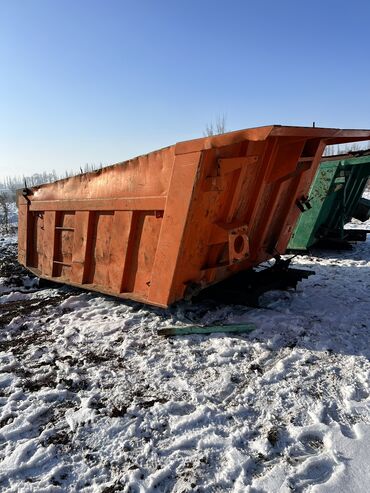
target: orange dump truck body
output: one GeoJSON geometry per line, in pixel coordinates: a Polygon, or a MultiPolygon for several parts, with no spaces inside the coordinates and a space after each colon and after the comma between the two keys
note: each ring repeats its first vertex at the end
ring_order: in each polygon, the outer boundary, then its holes
{"type": "Polygon", "coordinates": [[[370,139],[370,131],[274,126],[266,126],[183,142],[97,171],[76,176],[30,189],[19,195],[19,261],[39,277],[163,307],[191,295],[192,292],[224,279],[239,271],[253,267],[277,254],[284,252],[320,161],[325,145],[370,139]]]}

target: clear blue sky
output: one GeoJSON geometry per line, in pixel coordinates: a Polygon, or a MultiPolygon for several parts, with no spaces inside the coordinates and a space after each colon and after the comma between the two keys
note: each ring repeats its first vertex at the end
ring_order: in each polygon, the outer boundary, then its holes
{"type": "Polygon", "coordinates": [[[232,130],[273,123],[282,124],[330,126],[352,128],[370,128],[370,2],[334,0],[287,1],[149,0],[126,1],[102,0],[0,0],[0,176],[51,170],[77,169],[87,163],[114,163],[183,140],[202,136],[205,126],[220,114],[227,115],[227,129],[232,130]]]}

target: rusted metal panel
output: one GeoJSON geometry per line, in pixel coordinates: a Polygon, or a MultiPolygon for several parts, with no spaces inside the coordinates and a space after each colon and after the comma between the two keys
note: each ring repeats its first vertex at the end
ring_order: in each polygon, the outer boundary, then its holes
{"type": "Polygon", "coordinates": [[[326,144],[370,139],[370,131],[269,126],[239,131],[185,142],[100,170],[31,189],[26,198],[19,194],[19,261],[35,273],[42,277],[160,306],[166,306],[189,295],[193,289],[198,290],[258,264],[285,250],[300,211],[299,205],[304,202],[326,144]]]}
{"type": "Polygon", "coordinates": [[[23,226],[19,228],[18,235],[18,258],[20,263],[24,265],[29,265],[29,262],[27,262],[27,240],[30,235],[29,228],[30,230],[29,223],[32,215],[28,214],[28,209],[27,204],[20,204],[18,209],[18,213],[19,223],[23,226]]]}

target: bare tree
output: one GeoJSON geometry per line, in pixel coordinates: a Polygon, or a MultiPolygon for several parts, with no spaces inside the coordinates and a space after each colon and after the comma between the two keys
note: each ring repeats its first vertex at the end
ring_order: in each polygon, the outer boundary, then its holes
{"type": "Polygon", "coordinates": [[[7,194],[1,191],[0,196],[0,206],[2,210],[2,214],[1,223],[6,233],[10,233],[9,222],[9,204],[7,194]]]}
{"type": "Polygon", "coordinates": [[[222,134],[226,132],[226,118],[225,114],[222,115],[218,115],[214,124],[212,121],[210,124],[206,124],[206,128],[204,132],[205,137],[206,136],[210,136],[222,134]]]}

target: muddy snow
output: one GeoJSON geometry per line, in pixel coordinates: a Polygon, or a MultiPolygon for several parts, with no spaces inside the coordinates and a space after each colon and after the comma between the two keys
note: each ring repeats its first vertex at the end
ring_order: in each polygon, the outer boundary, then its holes
{"type": "Polygon", "coordinates": [[[16,247],[14,236],[0,240],[0,490],[8,492],[213,492],[346,492],[368,492],[370,482],[369,451],[370,429],[369,398],[370,308],[370,242],[355,245],[351,252],[318,252],[316,256],[295,257],[294,266],[315,270],[316,275],[300,283],[296,291],[274,291],[263,296],[261,309],[233,306],[194,305],[183,303],[167,311],[65,287],[41,288],[15,263],[16,247]],[[161,338],[155,332],[160,327],[193,323],[230,323],[253,322],[257,327],[252,333],[239,335],[216,334],[161,338]]]}

